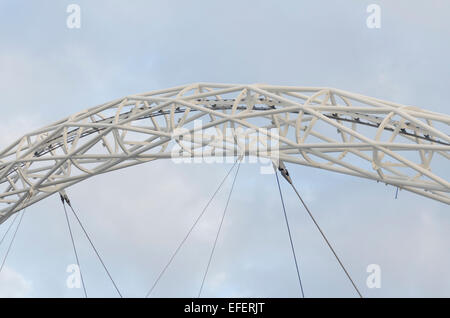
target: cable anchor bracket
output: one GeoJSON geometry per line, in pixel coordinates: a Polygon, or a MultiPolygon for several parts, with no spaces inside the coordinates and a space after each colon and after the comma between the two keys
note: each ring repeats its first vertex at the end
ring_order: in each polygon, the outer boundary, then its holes
{"type": "Polygon", "coordinates": [[[286,167],[282,161],[278,160],[277,164],[274,160],[273,163],[274,169],[280,171],[281,174],[284,178],[286,180],[292,185],[292,180],[286,167]]]}
{"type": "Polygon", "coordinates": [[[71,207],[71,203],[69,198],[68,197],[67,192],[66,194],[65,190],[60,190],[62,191],[59,191],[61,201],[63,204],[63,206],[65,202],[66,203],[71,207]]]}

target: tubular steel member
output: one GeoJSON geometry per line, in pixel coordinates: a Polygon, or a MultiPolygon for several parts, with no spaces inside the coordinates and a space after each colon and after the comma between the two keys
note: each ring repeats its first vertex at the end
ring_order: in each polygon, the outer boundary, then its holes
{"type": "Polygon", "coordinates": [[[70,186],[95,175],[163,158],[235,156],[239,153],[319,168],[378,181],[446,203],[450,205],[450,183],[445,178],[445,165],[435,163],[440,160],[448,164],[450,157],[449,116],[410,106],[406,106],[332,88],[275,86],[262,84],[249,85],[197,83],[125,97],[82,111],[22,137],[0,152],[0,224],[16,212],[70,186]],[[276,138],[277,142],[269,144],[261,136],[276,138]],[[229,128],[234,129],[231,136],[224,132],[229,128]],[[257,142],[249,142],[257,134],[257,142]],[[200,120],[202,125],[195,125],[200,120]]]}

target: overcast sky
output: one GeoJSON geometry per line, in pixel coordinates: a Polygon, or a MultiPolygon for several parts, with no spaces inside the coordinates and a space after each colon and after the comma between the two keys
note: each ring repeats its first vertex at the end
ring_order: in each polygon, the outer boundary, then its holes
{"type": "MultiPolygon", "coordinates": [[[[126,95],[195,82],[260,83],[302,86],[329,86],[448,114],[450,35],[450,2],[444,0],[422,1],[401,0],[393,1],[205,1],[52,1],[0,0],[0,147],[4,147],[18,136],[83,109],[126,95]],[[81,29],[68,29],[66,8],[71,2],[81,6],[81,29]],[[381,29],[368,29],[366,7],[372,3],[381,5],[381,29]]],[[[394,188],[366,180],[301,166],[288,165],[295,182],[365,297],[431,296],[450,297],[450,210],[448,205],[402,191],[396,201],[394,188]],[[366,285],[368,264],[381,265],[382,288],[369,290],[366,285]]],[[[92,178],[71,188],[67,191],[123,294],[128,297],[143,297],[176,246],[229,169],[230,164],[175,164],[169,160],[150,163],[92,178]]],[[[299,297],[299,289],[274,175],[260,175],[258,165],[242,164],[204,290],[203,296],[258,297],[299,297]]],[[[82,297],[82,290],[66,288],[66,266],[75,262],[59,196],[52,196],[28,208],[5,267],[0,276],[0,296],[39,297],[82,297]]],[[[349,282],[290,189],[282,184],[306,295],[310,297],[356,297],[349,282]]],[[[208,212],[155,290],[153,296],[193,297],[197,294],[231,183],[230,177],[208,212]]],[[[89,296],[115,297],[116,293],[81,232],[73,223],[89,296]]],[[[0,236],[6,231],[9,221],[0,226],[0,236]]],[[[6,252],[6,244],[1,244],[0,257],[6,252]]]]}

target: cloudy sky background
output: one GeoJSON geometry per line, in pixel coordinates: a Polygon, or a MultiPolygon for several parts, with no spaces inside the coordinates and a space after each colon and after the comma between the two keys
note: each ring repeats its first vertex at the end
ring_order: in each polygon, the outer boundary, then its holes
{"type": "MultiPolygon", "coordinates": [[[[0,122],[0,147],[4,147],[16,137],[83,109],[126,95],[193,82],[262,83],[303,86],[329,86],[448,114],[450,12],[450,2],[442,0],[424,1],[148,1],[0,1],[0,95],[2,115],[0,122]],[[71,3],[80,4],[82,12],[81,30],[68,29],[66,7],[71,3]],[[381,29],[368,29],[366,7],[373,2],[381,5],[381,29]]],[[[450,210],[448,206],[404,191],[394,200],[395,188],[370,181],[300,166],[288,165],[295,183],[351,273],[364,296],[371,297],[429,296],[450,297],[450,210]],[[365,284],[368,264],[380,264],[382,272],[382,288],[369,290],[365,284]]],[[[70,188],[69,195],[124,295],[128,297],[143,297],[165,263],[230,167],[226,164],[175,164],[169,161],[160,161],[96,177],[70,188]]],[[[299,289],[274,175],[260,175],[258,165],[242,164],[236,185],[204,290],[203,296],[260,297],[299,297],[299,289]]],[[[74,259],[62,208],[58,197],[54,196],[29,207],[0,278],[0,297],[80,297],[83,291],[66,287],[66,268],[74,259]]],[[[354,291],[289,187],[282,184],[307,297],[354,297],[354,291]]],[[[210,250],[231,183],[229,178],[203,220],[156,288],[153,296],[193,297],[197,295],[210,250]]],[[[79,229],[73,224],[89,296],[116,297],[115,291],[79,229]]],[[[0,236],[5,232],[8,222],[0,226],[0,236]]],[[[6,252],[6,244],[1,244],[0,257],[6,252]]]]}

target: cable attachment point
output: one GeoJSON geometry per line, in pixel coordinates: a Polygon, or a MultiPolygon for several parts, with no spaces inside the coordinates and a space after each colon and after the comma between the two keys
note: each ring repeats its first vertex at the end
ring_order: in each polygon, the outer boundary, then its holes
{"type": "Polygon", "coordinates": [[[59,191],[61,201],[63,204],[63,206],[65,202],[66,203],[71,207],[71,203],[65,191],[64,190],[60,190],[62,191],[59,191]]]}
{"type": "Polygon", "coordinates": [[[278,161],[278,165],[275,164],[275,162],[273,162],[274,168],[276,170],[278,169],[283,177],[290,183],[288,184],[292,184],[292,181],[290,177],[289,173],[287,169],[282,161],[278,161]]]}

